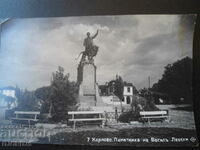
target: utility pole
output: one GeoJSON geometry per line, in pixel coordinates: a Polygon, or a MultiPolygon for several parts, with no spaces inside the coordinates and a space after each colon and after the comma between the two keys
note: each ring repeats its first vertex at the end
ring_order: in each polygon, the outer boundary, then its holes
{"type": "Polygon", "coordinates": [[[148,76],[148,89],[150,89],[150,76],[148,76]]]}

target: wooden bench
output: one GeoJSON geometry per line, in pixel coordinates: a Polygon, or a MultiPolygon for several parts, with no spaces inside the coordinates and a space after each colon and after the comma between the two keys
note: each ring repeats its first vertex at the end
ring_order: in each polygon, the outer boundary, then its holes
{"type": "Polygon", "coordinates": [[[142,122],[147,121],[150,125],[150,122],[154,120],[158,120],[163,121],[165,119],[169,119],[169,111],[167,110],[162,110],[160,111],[141,111],[140,113],[140,117],[141,121],[144,121],[142,122]]]}
{"type": "Polygon", "coordinates": [[[17,116],[15,118],[11,118],[13,124],[14,123],[19,122],[23,124],[27,124],[28,122],[29,128],[31,124],[36,124],[34,123],[38,122],[37,115],[41,114],[39,113],[41,112],[33,111],[16,111],[13,113],[17,116]],[[24,116],[28,116],[26,117],[24,117],[24,116]],[[22,116],[23,116],[22,118],[21,116],[22,116]]]}
{"type": "Polygon", "coordinates": [[[104,112],[100,111],[72,111],[68,112],[68,115],[72,117],[71,118],[67,120],[73,122],[73,129],[77,128],[76,127],[76,122],[86,122],[97,121],[101,121],[102,128],[104,125],[105,118],[104,116],[104,112]],[[96,117],[93,116],[96,115],[96,117]],[[88,117],[85,117],[86,116],[88,117]]]}

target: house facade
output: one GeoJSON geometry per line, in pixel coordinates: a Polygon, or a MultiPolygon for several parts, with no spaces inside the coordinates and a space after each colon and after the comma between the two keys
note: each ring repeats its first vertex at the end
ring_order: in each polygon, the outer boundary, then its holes
{"type": "Polygon", "coordinates": [[[10,87],[6,87],[0,88],[0,107],[8,107],[6,108],[10,107],[12,108],[16,106],[16,102],[15,89],[14,87],[8,86],[10,87]],[[11,100],[13,97],[14,102],[11,103],[10,106],[8,106],[10,102],[8,98],[8,96],[11,100]]]}
{"type": "Polygon", "coordinates": [[[126,104],[131,104],[133,99],[133,87],[132,83],[126,83],[125,81],[123,91],[123,97],[122,102],[126,104]]]}
{"type": "MultiPolygon", "coordinates": [[[[120,99],[116,96],[114,95],[115,89],[116,91],[115,86],[115,80],[114,80],[110,81],[111,82],[104,84],[106,85],[100,85],[99,87],[100,91],[100,95],[101,95],[104,100],[105,98],[104,102],[108,104],[118,105],[122,104],[121,103],[120,99]]],[[[131,83],[124,82],[123,90],[123,94],[122,103],[124,105],[130,105],[132,103],[133,97],[133,84],[131,83]]]]}
{"type": "Polygon", "coordinates": [[[6,111],[13,108],[17,106],[17,100],[15,94],[15,88],[13,87],[2,87],[4,88],[0,88],[0,120],[4,120],[6,117],[5,118],[6,114],[6,111]]]}

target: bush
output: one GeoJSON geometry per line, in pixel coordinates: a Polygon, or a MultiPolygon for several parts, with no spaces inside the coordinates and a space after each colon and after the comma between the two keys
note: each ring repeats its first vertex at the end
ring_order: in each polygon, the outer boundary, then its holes
{"type": "Polygon", "coordinates": [[[14,114],[15,109],[13,108],[14,109],[9,109],[5,111],[5,120],[8,120],[16,116],[14,114]]]}
{"type": "Polygon", "coordinates": [[[144,111],[156,111],[160,110],[160,109],[156,107],[154,103],[150,101],[150,102],[147,103],[144,108],[144,111]]]}
{"type": "Polygon", "coordinates": [[[131,110],[127,111],[129,112],[122,113],[119,117],[119,121],[122,122],[139,121],[140,116],[139,112],[143,110],[146,111],[155,111],[160,109],[156,107],[153,100],[144,98],[145,97],[140,97],[138,98],[134,96],[133,99],[133,101],[131,105],[131,110]]]}
{"type": "Polygon", "coordinates": [[[130,111],[128,112],[122,113],[119,117],[119,119],[117,119],[121,122],[124,122],[137,121],[139,120],[139,112],[136,112],[130,111]]]}

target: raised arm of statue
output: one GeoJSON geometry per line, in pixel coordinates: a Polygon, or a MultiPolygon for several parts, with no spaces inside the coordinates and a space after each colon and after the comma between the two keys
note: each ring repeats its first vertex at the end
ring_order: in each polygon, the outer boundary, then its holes
{"type": "Polygon", "coordinates": [[[96,34],[91,38],[93,39],[98,35],[98,31],[100,30],[97,30],[96,34]]]}

